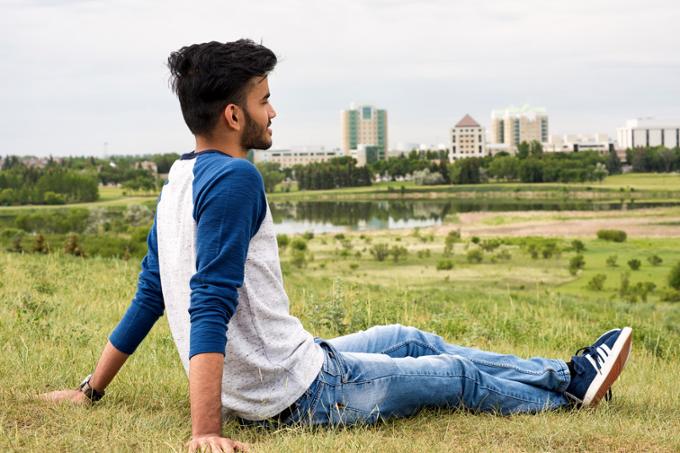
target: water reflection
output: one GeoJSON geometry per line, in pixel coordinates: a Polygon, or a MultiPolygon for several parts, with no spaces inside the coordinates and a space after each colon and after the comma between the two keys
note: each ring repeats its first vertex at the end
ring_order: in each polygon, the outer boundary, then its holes
{"type": "Polygon", "coordinates": [[[312,231],[317,233],[350,230],[367,230],[424,227],[441,224],[448,214],[472,212],[589,210],[601,211],[671,206],[667,203],[650,202],[620,203],[597,203],[590,201],[558,201],[552,202],[523,200],[381,200],[379,201],[318,201],[272,202],[270,205],[277,233],[294,233],[312,231]]]}

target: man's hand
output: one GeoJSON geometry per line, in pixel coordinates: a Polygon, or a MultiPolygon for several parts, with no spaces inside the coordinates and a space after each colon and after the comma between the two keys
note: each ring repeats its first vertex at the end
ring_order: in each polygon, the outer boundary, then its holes
{"type": "Polygon", "coordinates": [[[54,391],[46,393],[41,394],[37,397],[43,400],[51,402],[62,402],[66,401],[81,405],[88,404],[90,403],[89,397],[88,399],[85,394],[79,390],[70,389],[68,390],[64,390],[54,391]]]}
{"type": "Polygon", "coordinates": [[[242,452],[246,452],[250,451],[247,445],[227,438],[222,437],[216,434],[207,434],[209,435],[196,436],[187,444],[190,453],[198,452],[213,453],[231,453],[237,451],[242,452]]]}

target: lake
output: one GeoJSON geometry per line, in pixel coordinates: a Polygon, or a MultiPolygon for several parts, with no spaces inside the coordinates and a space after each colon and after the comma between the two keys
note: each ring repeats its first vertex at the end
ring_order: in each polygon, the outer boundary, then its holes
{"type": "Polygon", "coordinates": [[[310,231],[315,233],[409,228],[434,226],[444,223],[447,215],[469,212],[542,211],[607,211],[675,206],[679,203],[647,202],[596,202],[584,200],[558,201],[507,200],[391,200],[369,201],[303,201],[269,202],[277,233],[295,234],[310,231]]]}

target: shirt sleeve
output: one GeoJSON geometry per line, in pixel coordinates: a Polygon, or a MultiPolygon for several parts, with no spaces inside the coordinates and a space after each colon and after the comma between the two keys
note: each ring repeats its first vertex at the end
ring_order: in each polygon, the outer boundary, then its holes
{"type": "Polygon", "coordinates": [[[147,253],[142,261],[136,293],[125,314],[110,336],[109,340],[119,351],[131,355],[146,336],[157,320],[164,312],[164,302],[161,287],[158,257],[156,226],[156,219],[147,237],[147,253]]]}
{"type": "Polygon", "coordinates": [[[266,201],[262,179],[256,168],[250,163],[241,159],[233,159],[217,175],[209,168],[204,171],[197,168],[194,183],[194,218],[196,222],[196,272],[190,280],[191,296],[189,312],[191,325],[190,334],[190,358],[197,354],[215,352],[224,354],[227,341],[227,324],[235,312],[238,302],[238,289],[243,284],[246,258],[250,240],[257,233],[266,213],[266,201]]]}

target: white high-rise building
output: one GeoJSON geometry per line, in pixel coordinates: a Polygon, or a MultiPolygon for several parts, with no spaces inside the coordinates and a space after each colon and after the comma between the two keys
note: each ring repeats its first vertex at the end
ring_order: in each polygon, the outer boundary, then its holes
{"type": "Polygon", "coordinates": [[[640,118],[627,121],[624,127],[617,129],[617,139],[619,148],[624,149],[630,148],[663,146],[667,148],[674,148],[680,146],[680,120],[659,120],[651,118],[640,118]]]}
{"type": "Polygon", "coordinates": [[[486,136],[484,128],[475,121],[470,115],[466,114],[450,131],[451,142],[449,152],[449,161],[452,162],[457,159],[473,157],[482,157],[486,155],[486,136]]]}

